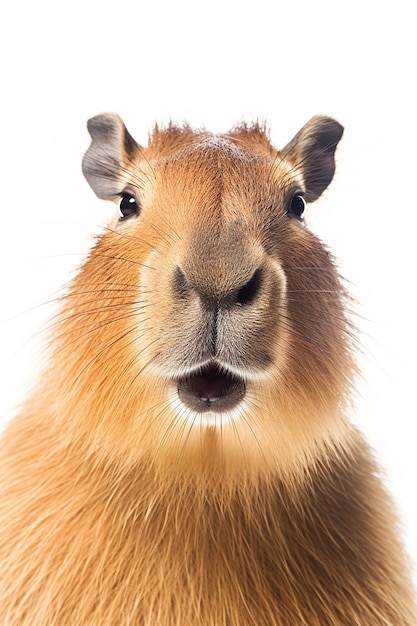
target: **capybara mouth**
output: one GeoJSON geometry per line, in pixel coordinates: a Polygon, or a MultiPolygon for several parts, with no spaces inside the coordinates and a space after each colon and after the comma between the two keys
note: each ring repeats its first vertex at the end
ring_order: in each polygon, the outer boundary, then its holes
{"type": "Polygon", "coordinates": [[[230,410],[236,407],[239,402],[244,398],[246,391],[246,385],[243,379],[240,377],[221,370],[217,365],[213,364],[193,373],[185,376],[177,380],[177,388],[179,397],[186,406],[194,411],[202,413],[207,412],[222,412],[230,410]]]}

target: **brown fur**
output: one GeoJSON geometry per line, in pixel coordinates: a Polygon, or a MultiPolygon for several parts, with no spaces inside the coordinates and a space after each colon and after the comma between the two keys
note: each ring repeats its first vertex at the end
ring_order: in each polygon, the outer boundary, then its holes
{"type": "Polygon", "coordinates": [[[93,140],[84,162],[85,175],[100,198],[116,199],[124,191],[135,195],[142,208],[139,216],[109,227],[101,236],[71,286],[58,319],[54,321],[50,362],[34,393],[4,435],[0,465],[0,623],[5,625],[44,626],[186,626],[412,626],[416,620],[409,574],[390,502],[366,444],[346,419],[355,372],[352,331],[346,312],[347,297],[330,254],[319,240],[286,212],[293,193],[300,191],[313,200],[328,186],[334,172],[334,153],[342,128],[329,118],[313,118],[281,153],[273,149],[263,128],[242,126],[221,137],[172,126],[154,132],[146,150],[136,144],[116,115],[102,115],[88,123],[93,140]],[[246,380],[246,396],[232,414],[217,414],[215,424],[205,425],[178,398],[176,379],[211,358],[246,380]],[[247,286],[258,267],[262,272],[261,284],[237,306],[235,292],[247,286]]]}

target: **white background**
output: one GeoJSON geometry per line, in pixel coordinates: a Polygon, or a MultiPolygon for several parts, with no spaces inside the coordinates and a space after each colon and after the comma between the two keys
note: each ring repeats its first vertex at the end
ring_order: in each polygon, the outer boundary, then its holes
{"type": "Polygon", "coordinates": [[[408,550],[417,563],[416,481],[417,477],[416,418],[416,222],[416,77],[415,10],[410,2],[327,2],[320,0],[300,2],[195,2],[150,0],[142,2],[95,0],[76,4],[27,0],[2,4],[0,19],[1,98],[0,167],[1,184],[0,425],[10,419],[39,367],[42,331],[55,308],[44,303],[54,298],[81,261],[94,236],[113,215],[113,206],[96,199],[81,175],[80,162],[89,141],[85,126],[88,117],[104,111],[118,111],[136,140],[144,144],[153,122],[184,121],[223,133],[239,121],[266,120],[270,126],[273,143],[280,148],[317,112],[335,116],[347,129],[337,154],[337,176],[324,197],[308,208],[308,224],[333,250],[357,300],[364,353],[359,359],[365,378],[359,389],[355,420],[372,444],[387,473],[386,481],[401,511],[408,550]]]}

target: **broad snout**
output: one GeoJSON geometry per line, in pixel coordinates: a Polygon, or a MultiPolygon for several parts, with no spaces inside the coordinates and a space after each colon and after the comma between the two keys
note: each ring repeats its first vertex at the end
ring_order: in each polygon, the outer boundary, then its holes
{"type": "Polygon", "coordinates": [[[150,362],[175,388],[175,396],[181,405],[191,411],[190,415],[230,413],[239,407],[246,397],[250,385],[269,376],[284,352],[280,347],[283,343],[285,312],[286,280],[284,272],[278,261],[270,257],[255,238],[235,221],[227,229],[223,221],[223,229],[199,225],[190,238],[183,238],[180,246],[171,248],[166,256],[154,252],[146,264],[153,269],[142,270],[146,278],[144,287],[151,304],[158,313],[158,324],[149,329],[150,362]]]}
{"type": "Polygon", "coordinates": [[[171,328],[177,329],[173,360],[181,363],[180,374],[173,377],[180,402],[194,413],[205,414],[228,413],[238,407],[245,397],[250,380],[259,379],[265,376],[275,360],[275,347],[280,337],[280,321],[283,311],[285,292],[285,277],[279,265],[267,257],[265,253],[241,238],[235,238],[226,244],[224,235],[217,239],[220,245],[209,246],[207,242],[198,248],[199,254],[195,254],[196,246],[171,268],[171,292],[174,304],[171,328]]]}

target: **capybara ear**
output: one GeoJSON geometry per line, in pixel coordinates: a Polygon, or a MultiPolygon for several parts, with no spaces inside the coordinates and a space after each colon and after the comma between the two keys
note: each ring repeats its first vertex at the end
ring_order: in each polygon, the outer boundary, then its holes
{"type": "Polygon", "coordinates": [[[88,120],[87,127],[92,139],[91,143],[83,158],[82,169],[86,179],[98,197],[104,199],[114,199],[123,191],[124,183],[123,173],[126,171],[126,167],[140,150],[139,146],[128,132],[122,120],[116,113],[104,113],[96,116],[88,120]]]}
{"type": "Polygon", "coordinates": [[[343,134],[344,129],[339,123],[330,117],[316,116],[309,121],[281,151],[284,156],[290,160],[303,176],[305,188],[305,197],[307,201],[315,201],[329,185],[334,175],[335,167],[335,152],[337,145],[343,134]]]}

